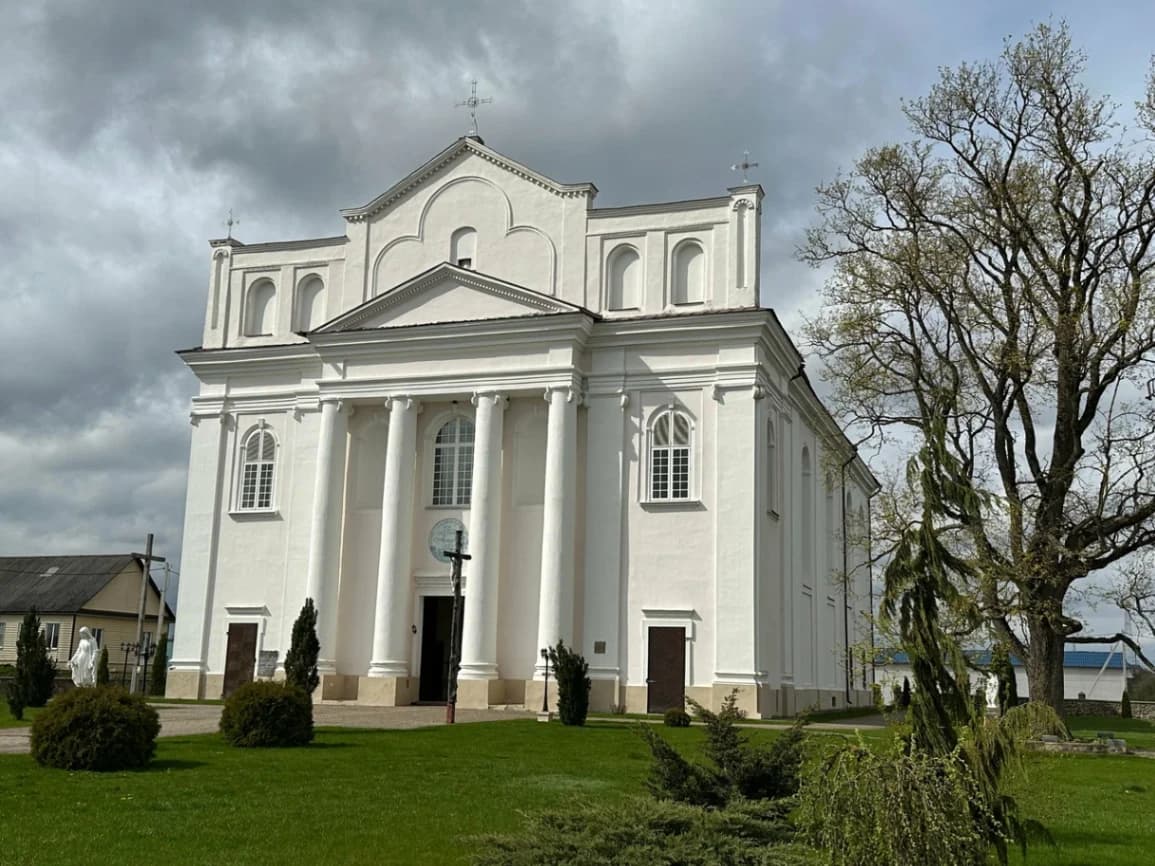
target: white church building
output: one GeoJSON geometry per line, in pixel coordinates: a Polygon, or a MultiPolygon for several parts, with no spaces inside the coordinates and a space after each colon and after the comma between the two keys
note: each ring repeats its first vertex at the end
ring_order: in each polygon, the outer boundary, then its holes
{"type": "Polygon", "coordinates": [[[557,182],[469,137],[460,139],[365,206],[344,210],[345,232],[339,237],[257,244],[214,240],[202,347],[179,353],[201,385],[194,399],[179,614],[167,688],[171,698],[216,697],[257,676],[281,676],[294,620],[308,596],[319,608],[321,698],[387,706],[445,699],[451,608],[450,567],[444,554],[460,528],[467,538],[459,706],[542,704],[542,648],[564,640],[589,661],[594,710],[660,711],[691,697],[715,707],[734,688],[751,716],[869,703],[868,649],[870,639],[866,517],[876,482],[811,389],[798,352],[773,312],[759,304],[761,186],[747,183],[706,199],[596,209],[594,184],[557,182]]]}

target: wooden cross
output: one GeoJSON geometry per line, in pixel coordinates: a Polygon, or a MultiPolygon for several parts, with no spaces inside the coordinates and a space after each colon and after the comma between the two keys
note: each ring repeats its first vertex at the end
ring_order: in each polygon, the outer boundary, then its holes
{"type": "Polygon", "coordinates": [[[468,136],[477,136],[477,129],[476,110],[479,104],[493,103],[493,98],[479,98],[477,95],[477,80],[472,80],[471,96],[462,102],[456,103],[456,107],[468,107],[470,111],[471,123],[471,127],[468,136]]]}
{"type": "Polygon", "coordinates": [[[758,162],[750,162],[749,159],[750,154],[749,151],[744,151],[742,161],[731,166],[731,171],[737,171],[741,169],[743,184],[748,184],[748,178],[747,174],[749,169],[760,166],[758,162]]]}
{"type": "Polygon", "coordinates": [[[462,552],[463,542],[463,531],[459,529],[455,534],[455,547],[453,551],[443,550],[442,554],[452,562],[451,580],[453,592],[453,602],[451,628],[451,638],[446,709],[446,724],[454,724],[462,643],[463,609],[461,590],[461,580],[462,562],[470,560],[471,556],[462,552]]]}

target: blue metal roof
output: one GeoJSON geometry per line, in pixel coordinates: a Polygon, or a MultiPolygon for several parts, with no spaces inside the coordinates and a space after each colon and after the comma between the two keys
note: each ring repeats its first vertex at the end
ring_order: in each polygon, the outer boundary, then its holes
{"type": "MultiPolygon", "coordinates": [[[[1064,667],[1080,669],[1100,669],[1108,659],[1107,670],[1123,670],[1123,661],[1121,653],[1117,652],[1113,654],[1107,651],[1075,650],[1067,649],[1064,653],[1064,667]]],[[[909,664],[907,653],[900,651],[889,653],[884,651],[879,654],[878,664],[909,664]]],[[[978,666],[988,666],[992,655],[989,650],[967,651],[968,658],[978,666]]],[[[1012,656],[1012,666],[1019,668],[1025,667],[1023,661],[1016,656],[1012,656]]]]}

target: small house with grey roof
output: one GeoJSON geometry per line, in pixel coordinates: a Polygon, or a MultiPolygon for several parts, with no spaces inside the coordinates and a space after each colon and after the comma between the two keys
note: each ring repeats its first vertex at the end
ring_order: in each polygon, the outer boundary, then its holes
{"type": "MultiPolygon", "coordinates": [[[[17,639],[22,618],[34,607],[40,617],[49,648],[54,653],[58,669],[66,669],[81,627],[89,627],[100,646],[109,648],[110,663],[114,670],[125,665],[126,659],[120,649],[122,643],[135,641],[143,566],[141,560],[129,554],[99,555],[0,557],[0,664],[15,663],[17,639]]],[[[147,589],[145,631],[149,645],[154,645],[161,590],[150,576],[147,589]]],[[[163,617],[165,634],[176,618],[166,603],[163,617]]]]}

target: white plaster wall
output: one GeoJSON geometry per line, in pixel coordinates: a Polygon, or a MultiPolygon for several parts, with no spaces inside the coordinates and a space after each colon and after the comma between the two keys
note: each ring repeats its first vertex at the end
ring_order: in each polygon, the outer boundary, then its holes
{"type": "Polygon", "coordinates": [[[377,296],[406,280],[450,258],[450,238],[457,229],[470,226],[478,233],[473,268],[547,295],[556,295],[580,304],[580,281],[570,286],[579,292],[571,299],[557,277],[564,267],[559,258],[568,230],[565,210],[577,207],[584,211],[584,200],[563,198],[472,153],[458,160],[397,203],[370,220],[368,232],[368,259],[371,263],[365,297],[377,296]]]}

